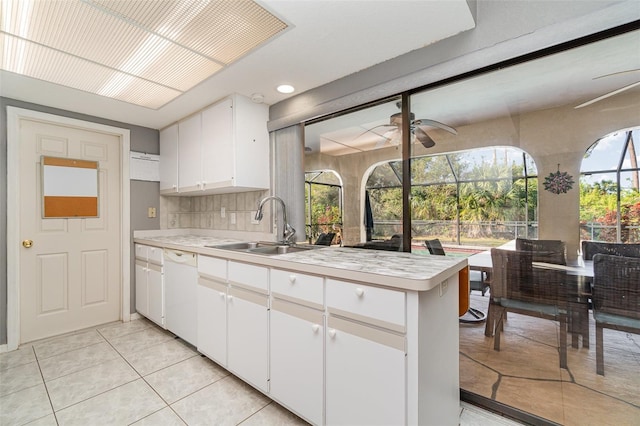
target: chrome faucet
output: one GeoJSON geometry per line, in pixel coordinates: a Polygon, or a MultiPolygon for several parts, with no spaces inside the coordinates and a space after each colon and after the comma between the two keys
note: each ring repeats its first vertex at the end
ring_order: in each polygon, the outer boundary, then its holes
{"type": "Polygon", "coordinates": [[[282,239],[280,243],[287,245],[293,244],[293,239],[296,232],[294,228],[289,224],[287,220],[287,216],[286,207],[284,201],[280,198],[276,196],[268,196],[259,201],[258,205],[258,209],[255,215],[255,220],[261,221],[263,217],[263,207],[266,202],[270,200],[275,200],[280,202],[283,216],[283,222],[284,222],[282,239]]]}

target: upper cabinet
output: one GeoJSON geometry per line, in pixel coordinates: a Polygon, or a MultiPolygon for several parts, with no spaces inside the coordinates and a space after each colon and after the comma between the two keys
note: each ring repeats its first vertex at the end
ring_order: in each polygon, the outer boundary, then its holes
{"type": "Polygon", "coordinates": [[[267,128],[268,106],[263,104],[256,104],[244,96],[235,94],[161,131],[160,135],[161,153],[161,195],[191,195],[247,191],[268,189],[270,185],[269,156],[269,140],[267,128]]]}
{"type": "Polygon", "coordinates": [[[160,190],[161,194],[177,194],[178,190],[178,124],[176,123],[160,131],[160,150],[161,154],[160,163],[160,190]]]}

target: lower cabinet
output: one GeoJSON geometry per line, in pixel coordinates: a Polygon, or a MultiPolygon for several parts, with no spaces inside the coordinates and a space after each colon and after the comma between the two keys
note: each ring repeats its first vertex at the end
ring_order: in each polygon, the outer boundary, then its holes
{"type": "Polygon", "coordinates": [[[136,244],[135,277],[136,311],[164,328],[164,294],[162,249],[159,248],[136,244]]]}
{"type": "Polygon", "coordinates": [[[329,316],[327,326],[326,349],[326,374],[325,378],[326,425],[406,425],[406,360],[404,346],[404,337],[351,321],[329,316]]]}
{"type": "Polygon", "coordinates": [[[323,341],[324,337],[323,312],[277,299],[273,299],[270,315],[270,374],[271,378],[270,387],[270,395],[284,405],[312,423],[318,425],[323,424],[323,341]]]}
{"type": "Polygon", "coordinates": [[[198,322],[197,350],[219,364],[226,367],[227,363],[227,287],[226,283],[200,276],[197,290],[198,305],[197,307],[198,322]]]}
{"type": "Polygon", "coordinates": [[[227,302],[228,321],[227,325],[228,359],[227,365],[229,370],[265,393],[269,393],[269,361],[268,346],[269,324],[268,296],[263,294],[235,287],[230,287],[227,302]]]}

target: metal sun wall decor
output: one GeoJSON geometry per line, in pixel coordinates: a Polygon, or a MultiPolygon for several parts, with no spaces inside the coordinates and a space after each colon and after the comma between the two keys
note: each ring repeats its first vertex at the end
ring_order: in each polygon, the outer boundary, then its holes
{"type": "Polygon", "coordinates": [[[544,189],[555,194],[567,193],[570,189],[571,190],[574,183],[573,177],[566,172],[560,172],[559,168],[560,164],[558,164],[558,171],[554,173],[550,173],[549,176],[545,177],[544,184],[544,189]]]}

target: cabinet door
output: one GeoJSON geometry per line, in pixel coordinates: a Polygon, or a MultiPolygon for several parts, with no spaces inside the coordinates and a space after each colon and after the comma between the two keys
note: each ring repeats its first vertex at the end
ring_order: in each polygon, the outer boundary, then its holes
{"type": "Polygon", "coordinates": [[[234,145],[233,122],[233,104],[231,99],[225,99],[202,112],[202,171],[203,189],[232,185],[234,177],[234,145]]]}
{"type": "Polygon", "coordinates": [[[136,260],[135,267],[135,278],[136,310],[140,314],[148,318],[148,289],[147,266],[146,261],[136,260]]]}
{"type": "Polygon", "coordinates": [[[161,194],[177,193],[178,189],[178,125],[174,124],[160,131],[160,190],[161,194]]]}
{"type": "Polygon", "coordinates": [[[179,150],[178,151],[178,179],[180,192],[192,192],[201,190],[201,114],[196,114],[186,119],[179,122],[178,129],[179,150]]]}
{"type": "Polygon", "coordinates": [[[356,424],[377,425],[401,425],[406,423],[406,410],[405,406],[406,394],[406,370],[405,351],[399,348],[403,343],[403,337],[364,325],[330,317],[328,322],[326,344],[326,424],[337,425],[352,425],[356,424]]]}
{"type": "Polygon", "coordinates": [[[227,292],[226,285],[218,282],[200,277],[198,287],[198,335],[197,339],[198,343],[198,351],[206,355],[219,364],[223,366],[227,366],[227,292]]]}
{"type": "Polygon", "coordinates": [[[241,378],[264,392],[268,392],[268,305],[267,296],[231,287],[229,293],[227,306],[228,312],[228,368],[241,378]]]}
{"type": "Polygon", "coordinates": [[[164,289],[162,268],[161,266],[149,263],[148,266],[147,280],[148,296],[148,318],[164,328],[164,289]]]}
{"type": "Polygon", "coordinates": [[[323,400],[323,312],[274,299],[270,313],[270,393],[272,397],[314,424],[322,424],[323,400]]]}

